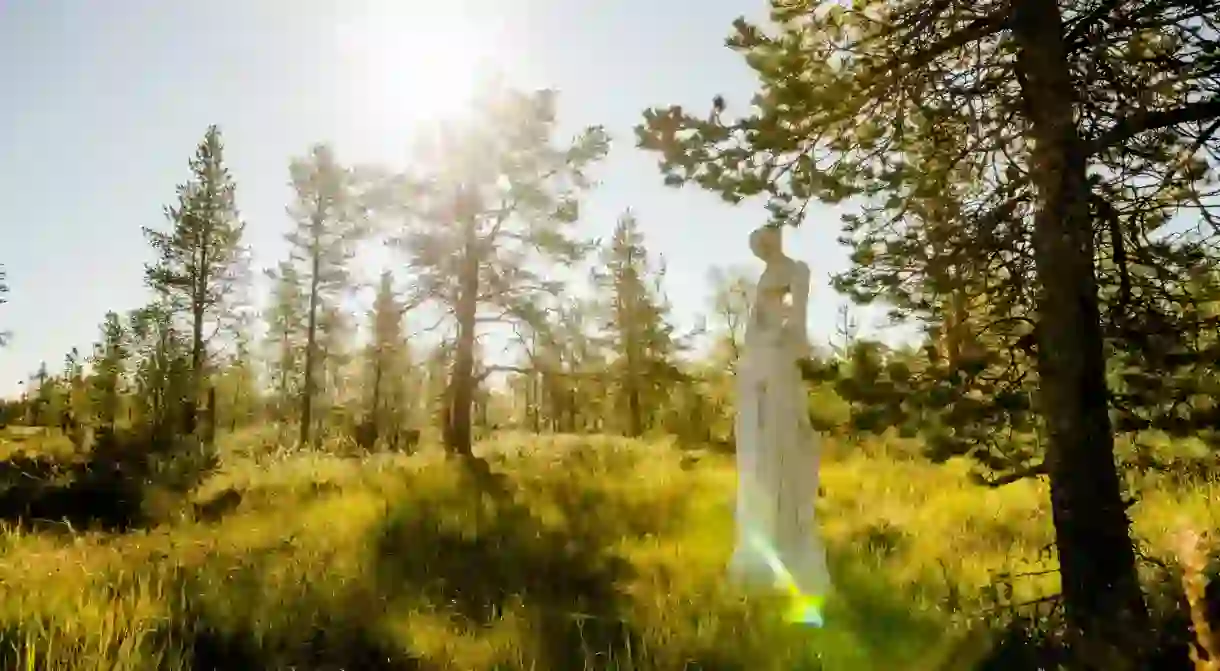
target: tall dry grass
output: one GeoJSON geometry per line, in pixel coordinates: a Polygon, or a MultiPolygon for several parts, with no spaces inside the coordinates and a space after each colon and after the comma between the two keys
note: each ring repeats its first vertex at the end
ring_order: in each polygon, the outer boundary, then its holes
{"type": "MultiPolygon", "coordinates": [[[[384,455],[362,460],[267,449],[263,436],[228,446],[220,469],[181,502],[165,502],[156,526],[126,534],[5,527],[0,533],[0,668],[199,669],[203,668],[530,669],[757,669],[766,671],[970,668],[1003,641],[980,626],[1002,609],[1041,599],[1057,591],[1044,484],[1030,480],[994,490],[970,484],[964,461],[937,466],[912,458],[909,445],[831,446],[819,509],[838,587],[824,631],[796,629],[782,623],[780,604],[735,593],[722,580],[732,538],[733,465],[724,455],[683,453],[666,443],[583,436],[502,436],[479,447],[504,479],[503,491],[481,491],[461,469],[428,450],[415,457],[384,455]]],[[[1173,487],[1148,480],[1132,513],[1147,554],[1168,561],[1179,556],[1191,576],[1186,595],[1199,619],[1206,538],[1187,549],[1171,531],[1184,513],[1201,529],[1220,513],[1209,482],[1173,487]]],[[[1196,621],[1200,641],[1211,633],[1196,621]]]]}

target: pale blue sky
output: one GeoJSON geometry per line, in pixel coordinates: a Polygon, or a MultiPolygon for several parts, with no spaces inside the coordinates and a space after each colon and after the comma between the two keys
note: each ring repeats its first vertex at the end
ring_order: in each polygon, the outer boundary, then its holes
{"type": "MultiPolygon", "coordinates": [[[[139,228],[164,224],[161,211],[185,176],[187,159],[209,123],[221,125],[257,265],[265,268],[283,256],[288,160],[318,141],[331,142],[344,160],[401,164],[419,114],[436,112],[437,89],[459,79],[471,44],[519,87],[557,87],[566,127],[604,123],[617,141],[600,173],[603,183],[584,210],[590,232],[606,233],[622,208],[634,207],[653,250],[666,256],[670,299],[685,320],[707,307],[709,267],[750,262],[745,235],[764,218],[760,205],[731,207],[707,192],[663,188],[653,156],[634,149],[631,130],[645,107],[676,102],[702,111],[717,92],[742,105],[753,91],[753,79],[739,57],[722,46],[733,18],[763,15],[765,0],[615,0],[451,0],[441,3],[406,0],[175,0],[0,0],[0,204],[0,261],[9,270],[10,303],[0,307],[0,327],[15,331],[11,346],[0,350],[0,394],[9,394],[44,359],[55,371],[72,345],[86,352],[107,309],[128,310],[145,302],[141,266],[149,254],[139,228]]],[[[818,208],[803,228],[788,235],[789,252],[810,262],[819,280],[810,309],[813,333],[830,334],[837,304],[824,279],[846,261],[835,242],[837,215],[818,208]]]]}

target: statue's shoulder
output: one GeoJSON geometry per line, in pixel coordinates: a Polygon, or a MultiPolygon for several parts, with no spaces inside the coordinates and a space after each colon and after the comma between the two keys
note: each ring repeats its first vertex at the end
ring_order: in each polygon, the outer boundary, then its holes
{"type": "Polygon", "coordinates": [[[803,277],[807,277],[811,274],[811,270],[808,264],[802,260],[794,260],[792,267],[792,271],[798,276],[803,277]]]}

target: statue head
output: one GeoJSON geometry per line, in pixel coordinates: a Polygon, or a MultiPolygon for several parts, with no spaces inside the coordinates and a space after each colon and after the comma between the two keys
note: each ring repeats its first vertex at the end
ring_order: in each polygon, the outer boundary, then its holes
{"type": "Polygon", "coordinates": [[[780,227],[769,225],[765,225],[752,231],[749,237],[750,249],[756,257],[765,262],[769,262],[782,256],[782,233],[780,227]]]}

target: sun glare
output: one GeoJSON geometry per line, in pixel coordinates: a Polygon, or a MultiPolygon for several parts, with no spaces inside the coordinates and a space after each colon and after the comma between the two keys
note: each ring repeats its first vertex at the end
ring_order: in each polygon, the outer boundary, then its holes
{"type": "Polygon", "coordinates": [[[460,17],[423,17],[368,15],[339,26],[337,31],[344,62],[343,75],[355,91],[363,114],[387,120],[412,121],[440,121],[462,115],[469,107],[480,83],[501,69],[497,59],[502,57],[496,34],[460,17]]]}

